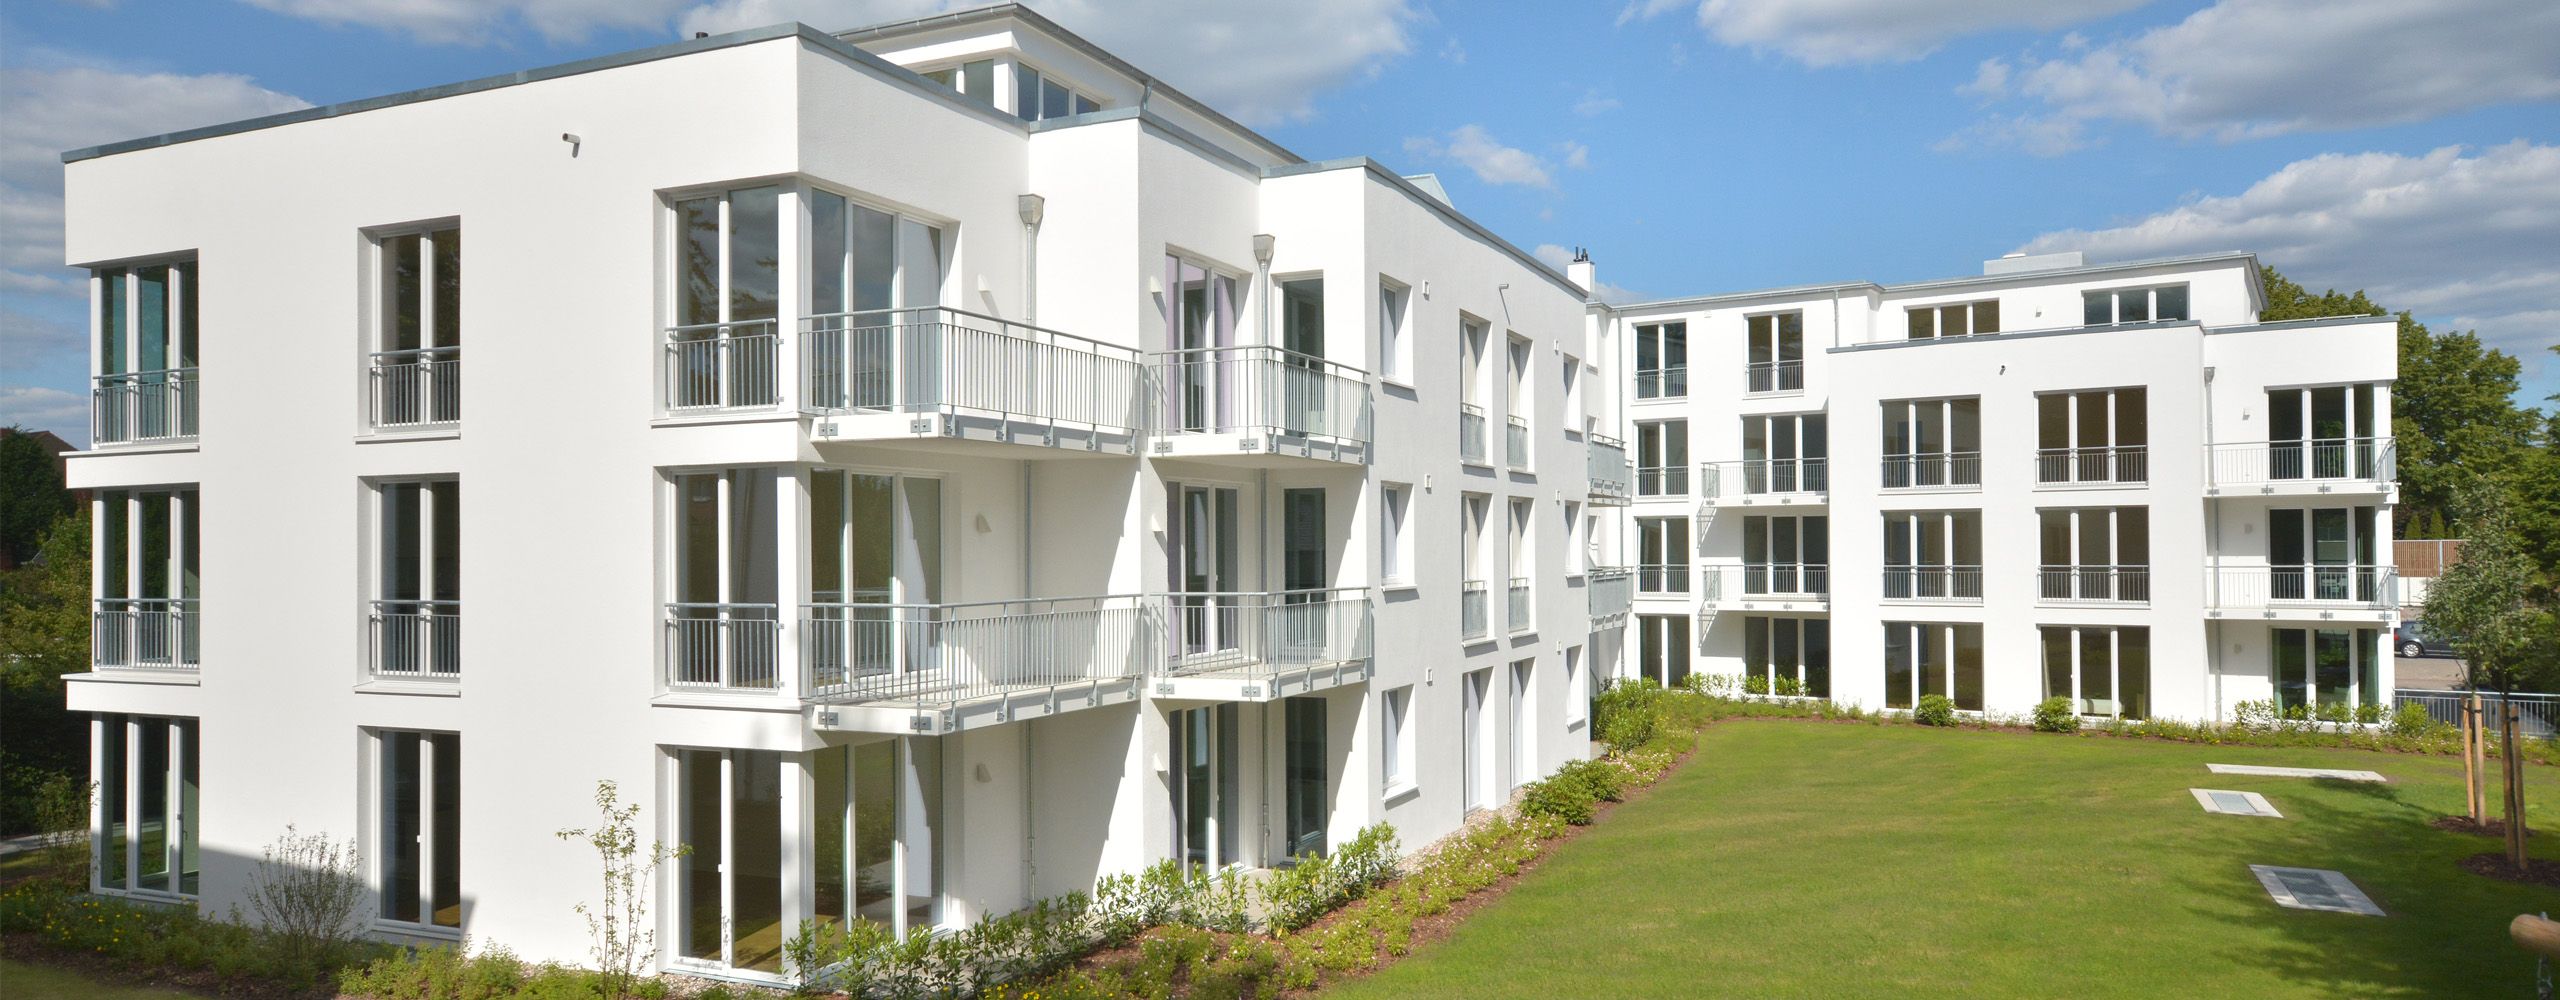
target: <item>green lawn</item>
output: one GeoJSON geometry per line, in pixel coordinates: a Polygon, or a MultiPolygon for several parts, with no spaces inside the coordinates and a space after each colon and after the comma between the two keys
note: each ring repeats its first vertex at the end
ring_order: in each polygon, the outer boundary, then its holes
{"type": "MultiPolygon", "coordinates": [[[[2504,933],[2515,913],[2560,908],[2560,891],[2492,882],[2458,869],[2456,859],[2501,847],[2497,839],[2434,831],[2426,822],[2461,807],[2459,760],[2332,750],[2227,748],[2117,739],[1807,723],[1735,722],[1706,729],[1697,756],[1643,799],[1620,808],[1442,941],[1374,976],[1328,992],[1329,997],[1940,997],[2529,997],[2533,963],[2504,933]],[[2254,863],[2340,869],[2388,912],[2383,918],[2282,909],[2271,902],[2245,866],[2254,863]],[[2387,785],[2207,774],[2207,762],[2360,768],[2383,772],[2387,785]],[[2247,818],[2203,813],[2189,787],[2260,791],[2286,819],[2247,818]]],[[[2560,774],[2535,767],[2528,792],[2535,827],[2560,829],[2560,774]]],[[[2535,837],[2536,857],[2560,857],[2560,833],[2535,837]]]]}
{"type": "Polygon", "coordinates": [[[67,970],[0,959],[0,992],[16,1000],[196,1000],[193,994],[172,990],[147,987],[128,987],[104,985],[67,970]]]}

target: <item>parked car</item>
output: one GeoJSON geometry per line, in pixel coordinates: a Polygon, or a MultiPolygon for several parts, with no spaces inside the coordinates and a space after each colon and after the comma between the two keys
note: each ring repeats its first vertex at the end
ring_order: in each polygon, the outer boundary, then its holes
{"type": "Polygon", "coordinates": [[[2401,657],[2454,657],[2456,653],[2447,640],[2428,630],[2420,621],[2403,621],[2395,628],[2393,644],[2401,657]]]}

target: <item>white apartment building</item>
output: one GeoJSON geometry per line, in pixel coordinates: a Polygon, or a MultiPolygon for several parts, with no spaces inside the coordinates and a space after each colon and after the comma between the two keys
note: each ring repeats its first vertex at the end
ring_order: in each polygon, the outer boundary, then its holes
{"type": "Polygon", "coordinates": [[[1625,402],[1635,479],[1628,537],[1638,579],[1627,671],[1676,684],[1692,672],[1737,675],[1753,691],[1902,710],[1939,693],[1963,710],[2023,714],[2048,696],[2069,697],[2084,715],[2224,720],[2241,700],[2328,710],[2388,704],[2394,670],[2386,642],[2397,614],[2389,532],[2396,489],[2389,415],[2397,330],[2388,316],[2259,323],[2263,292],[2252,254],[2092,265],[2069,253],[1988,261],[1981,276],[1899,285],[1847,282],[1593,309],[1631,380],[1625,402]]]}
{"type": "Polygon", "coordinates": [[[501,942],[529,959],[583,960],[596,862],[552,831],[595,824],[598,781],[641,806],[647,836],[692,848],[656,887],[665,968],[754,979],[782,972],[779,946],[809,920],[873,919],[900,929],[956,926],[1164,859],[1267,867],[1385,821],[1417,846],[1587,750],[1591,678],[1613,675],[1633,577],[1606,564],[1626,490],[1616,326],[1597,322],[1579,285],[1457,213],[1435,189],[1360,158],[1310,163],[1025,9],[998,7],[837,34],[789,25],[67,153],[68,258],[94,275],[97,444],[70,460],[72,485],[95,492],[96,667],[70,680],[70,707],[93,714],[97,889],[225,911],[242,900],[262,848],[290,825],[357,841],[383,937],[501,942]]]}

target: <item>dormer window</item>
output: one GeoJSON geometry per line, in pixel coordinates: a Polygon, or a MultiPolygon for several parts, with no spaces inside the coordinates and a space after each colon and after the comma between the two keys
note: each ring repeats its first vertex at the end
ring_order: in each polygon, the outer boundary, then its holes
{"type": "Polygon", "coordinates": [[[919,75],[949,87],[963,94],[993,106],[996,102],[995,95],[994,69],[997,62],[993,59],[980,59],[938,69],[924,71],[919,75]]]}
{"type": "Polygon", "coordinates": [[[1035,67],[1016,62],[1015,67],[1016,97],[1014,114],[1027,121],[1037,121],[1099,111],[1101,106],[1097,100],[1072,90],[1062,81],[1045,75],[1035,67]]]}

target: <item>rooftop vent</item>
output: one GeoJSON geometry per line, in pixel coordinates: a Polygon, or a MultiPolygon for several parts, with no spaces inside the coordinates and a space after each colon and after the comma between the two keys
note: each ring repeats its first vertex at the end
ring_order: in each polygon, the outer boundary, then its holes
{"type": "Polygon", "coordinates": [[[2081,251],[2067,251],[2055,253],[2030,255],[2022,253],[2013,253],[1984,262],[1983,273],[1987,276],[1992,276],[2077,268],[2085,266],[2085,254],[2081,251]]]}

